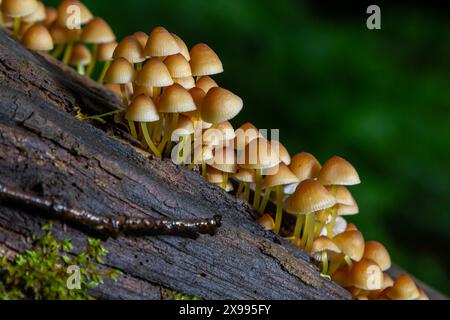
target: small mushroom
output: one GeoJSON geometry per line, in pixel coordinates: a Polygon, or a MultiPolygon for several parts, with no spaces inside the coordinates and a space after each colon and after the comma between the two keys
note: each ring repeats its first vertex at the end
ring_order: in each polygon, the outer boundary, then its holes
{"type": "Polygon", "coordinates": [[[329,275],[329,261],[334,259],[342,252],[333,241],[333,240],[323,236],[321,236],[313,242],[311,250],[311,256],[317,261],[321,263],[321,270],[323,275],[329,275]]]}
{"type": "Polygon", "coordinates": [[[117,46],[117,42],[114,42],[116,41],[108,43],[100,44],[98,47],[97,57],[97,61],[103,63],[103,67],[99,77],[97,81],[98,83],[103,84],[106,73],[111,65],[112,61],[114,60],[113,57],[114,52],[117,46]]]}
{"type": "Polygon", "coordinates": [[[200,88],[201,89],[206,93],[211,89],[216,87],[220,87],[218,85],[211,77],[207,76],[201,76],[196,82],[196,87],[200,88]]]}
{"type": "Polygon", "coordinates": [[[118,59],[114,60],[107,72],[105,76],[105,82],[108,84],[119,84],[121,91],[121,95],[125,110],[129,104],[128,99],[128,94],[126,90],[126,85],[133,83],[136,75],[133,67],[130,62],[123,58],[118,59]]]}
{"type": "Polygon", "coordinates": [[[49,32],[46,27],[41,24],[37,24],[30,27],[25,33],[22,38],[22,44],[27,48],[31,50],[45,52],[52,50],[54,46],[52,38],[49,32]]]}
{"type": "Polygon", "coordinates": [[[223,123],[223,122],[231,120],[239,114],[243,107],[243,102],[241,98],[231,92],[227,90],[222,88],[216,87],[209,90],[203,100],[201,111],[201,115],[203,120],[210,123],[215,124],[223,123]]]}
{"type": "Polygon", "coordinates": [[[403,274],[398,277],[395,281],[393,286],[388,290],[386,294],[389,299],[394,300],[416,300],[420,298],[420,292],[413,280],[410,276],[403,274]]]}
{"type": "Polygon", "coordinates": [[[236,155],[234,149],[225,147],[214,150],[213,155],[214,153],[214,158],[208,161],[207,160],[207,164],[215,169],[223,173],[222,187],[225,191],[227,185],[229,181],[229,176],[237,172],[236,155]]]}
{"type": "Polygon", "coordinates": [[[144,50],[145,57],[158,57],[162,58],[179,53],[180,49],[175,39],[172,34],[162,27],[157,27],[152,30],[149,36],[144,50]]]}
{"type": "Polygon", "coordinates": [[[334,243],[339,247],[342,252],[344,260],[350,269],[353,265],[353,261],[358,262],[363,258],[365,247],[365,242],[362,233],[358,231],[347,231],[337,235],[333,239],[334,243]]]}
{"type": "Polygon", "coordinates": [[[199,43],[193,47],[190,51],[190,55],[191,59],[190,61],[192,72],[193,77],[207,76],[221,73],[224,71],[222,63],[216,53],[207,45],[203,43],[199,43]]]}
{"type": "Polygon", "coordinates": [[[387,271],[391,266],[391,259],[389,254],[385,247],[380,243],[376,241],[370,241],[366,242],[365,247],[363,258],[369,259],[378,264],[383,271],[387,271]]]}
{"type": "Polygon", "coordinates": [[[80,44],[76,44],[73,49],[71,57],[69,61],[69,65],[76,67],[79,74],[81,75],[85,75],[85,68],[90,62],[92,58],[89,49],[85,46],[80,44]]]}
{"type": "Polygon", "coordinates": [[[159,95],[161,88],[165,88],[174,84],[173,80],[166,66],[162,61],[157,58],[150,58],[145,64],[142,70],[140,70],[137,76],[136,81],[137,85],[149,88],[153,88],[154,92],[155,93],[151,96],[156,100],[159,95]]]}
{"type": "Polygon", "coordinates": [[[55,8],[51,7],[45,7],[45,19],[43,23],[47,28],[49,28],[57,21],[58,17],[58,12],[55,8]]]}
{"type": "Polygon", "coordinates": [[[263,214],[257,221],[257,222],[263,229],[267,231],[271,231],[274,230],[275,224],[274,220],[273,220],[272,216],[266,213],[267,214],[263,214]]]}
{"type": "Polygon", "coordinates": [[[239,187],[236,196],[239,197],[244,198],[242,199],[249,203],[251,188],[251,184],[255,183],[256,181],[256,175],[255,170],[250,169],[246,169],[240,168],[237,173],[233,174],[232,177],[233,178],[239,182],[239,187]]]}
{"type": "Polygon", "coordinates": [[[188,62],[189,61],[191,60],[189,50],[186,44],[180,37],[173,33],[170,35],[172,35],[176,42],[179,48],[180,52],[185,58],[188,62]]]}
{"type": "Polygon", "coordinates": [[[142,46],[136,37],[132,36],[128,36],[121,40],[115,49],[113,55],[113,59],[124,58],[132,64],[134,65],[136,70],[142,69],[137,65],[140,65],[145,59],[142,46]]]}
{"type": "Polygon", "coordinates": [[[181,115],[174,131],[171,136],[172,142],[177,142],[178,143],[174,149],[173,147],[172,154],[172,159],[175,163],[180,164],[185,164],[186,158],[190,153],[191,143],[191,137],[194,133],[194,126],[190,118],[181,115]]]}
{"type": "Polygon", "coordinates": [[[21,26],[22,19],[30,15],[35,12],[38,8],[38,2],[35,0],[23,0],[19,1],[15,0],[3,0],[1,3],[1,11],[3,14],[5,16],[13,19],[13,37],[18,38],[19,33],[21,26]]]}
{"type": "Polygon", "coordinates": [[[384,281],[384,277],[383,272],[379,266],[375,263],[370,260],[365,259],[361,259],[361,260],[353,264],[350,275],[352,286],[362,290],[369,291],[379,290],[383,288],[384,281]]]}

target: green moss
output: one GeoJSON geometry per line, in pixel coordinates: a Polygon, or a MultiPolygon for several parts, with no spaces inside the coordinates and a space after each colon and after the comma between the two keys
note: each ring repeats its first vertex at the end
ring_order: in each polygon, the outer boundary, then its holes
{"type": "Polygon", "coordinates": [[[18,254],[11,262],[7,257],[0,258],[0,300],[20,299],[35,300],[69,300],[92,299],[88,289],[103,284],[103,278],[108,278],[115,281],[122,272],[115,270],[100,271],[96,265],[104,263],[103,259],[108,253],[99,240],[95,239],[88,239],[85,250],[74,257],[70,253],[74,248],[70,240],[58,241],[52,236],[51,225],[46,225],[42,229],[46,234],[41,238],[33,237],[33,247],[22,254],[18,254]],[[69,289],[67,284],[71,275],[68,271],[69,266],[76,266],[80,276],[80,289],[69,289]]]}
{"type": "Polygon", "coordinates": [[[162,289],[162,299],[165,300],[201,300],[203,299],[197,296],[190,296],[184,295],[184,294],[179,292],[173,291],[166,289],[162,289]]]}

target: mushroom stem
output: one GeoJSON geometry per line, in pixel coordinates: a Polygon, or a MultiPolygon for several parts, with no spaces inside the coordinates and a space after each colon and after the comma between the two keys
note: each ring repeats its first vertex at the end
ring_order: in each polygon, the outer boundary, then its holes
{"type": "Polygon", "coordinates": [[[314,240],[315,222],[315,217],[314,213],[308,213],[306,217],[306,218],[308,222],[308,228],[306,229],[307,239],[305,249],[308,252],[310,252],[312,248],[314,240]]]}
{"type": "Polygon", "coordinates": [[[304,223],[305,217],[302,215],[297,215],[296,224],[294,229],[293,238],[293,242],[295,243],[300,237],[301,231],[304,223]]]}
{"type": "Polygon", "coordinates": [[[161,128],[162,118],[160,114],[160,119],[156,122],[154,127],[152,137],[156,144],[157,143],[160,141],[161,137],[161,128]]]}
{"type": "Polygon", "coordinates": [[[277,186],[276,193],[277,191],[276,198],[276,215],[274,233],[279,234],[281,227],[283,211],[283,199],[284,191],[282,186],[277,186]]]}
{"type": "Polygon", "coordinates": [[[202,170],[202,175],[205,179],[207,172],[207,170],[206,163],[203,159],[201,164],[202,170]]]}
{"type": "Polygon", "coordinates": [[[111,61],[106,61],[104,64],[102,71],[99,77],[98,82],[99,84],[103,84],[104,80],[104,78],[111,64],[111,61]]]}
{"type": "Polygon", "coordinates": [[[261,214],[263,214],[265,210],[270,199],[270,198],[272,191],[270,187],[269,187],[267,188],[266,188],[263,199],[262,200],[260,207],[258,210],[261,214]]]}
{"type": "Polygon", "coordinates": [[[260,202],[261,196],[262,178],[261,169],[256,169],[256,182],[254,198],[254,204],[253,202],[254,208],[258,209],[260,202]]]}
{"type": "Polygon", "coordinates": [[[333,275],[339,268],[341,265],[344,258],[342,255],[340,255],[336,258],[334,258],[330,260],[329,268],[328,273],[329,275],[333,275]]]}
{"type": "Polygon", "coordinates": [[[81,75],[85,75],[85,67],[83,65],[79,64],[78,66],[77,64],[77,72],[81,75]]]}
{"type": "Polygon", "coordinates": [[[322,251],[321,256],[322,254],[322,274],[327,275],[329,270],[328,256],[326,251],[322,251]]]}
{"type": "Polygon", "coordinates": [[[347,265],[349,270],[351,270],[353,265],[353,263],[351,259],[348,255],[345,255],[344,260],[345,261],[347,265]]]}
{"type": "Polygon", "coordinates": [[[21,18],[17,17],[13,19],[13,37],[17,40],[19,35],[21,23],[21,18]]]}
{"type": "Polygon", "coordinates": [[[244,190],[245,188],[244,195],[244,200],[247,202],[249,202],[250,198],[250,190],[251,192],[250,182],[249,184],[248,182],[244,184],[244,190]]]}
{"type": "Polygon", "coordinates": [[[70,59],[72,53],[73,47],[73,42],[69,42],[66,47],[65,50],[62,62],[67,65],[70,59]]]}
{"type": "Polygon", "coordinates": [[[123,104],[125,109],[127,109],[129,105],[127,91],[126,93],[126,88],[125,84],[120,84],[121,96],[123,104]]]}
{"type": "Polygon", "coordinates": [[[172,134],[175,130],[179,119],[179,113],[175,113],[172,117],[172,120],[170,125],[169,136],[169,140],[168,138],[165,154],[166,152],[166,157],[168,157],[170,156],[170,152],[172,148],[172,141],[171,136],[172,138],[172,134]]]}
{"type": "Polygon", "coordinates": [[[143,70],[142,69],[142,62],[140,63],[138,63],[134,66],[136,66],[136,70],[139,71],[143,70]]]}
{"type": "Polygon", "coordinates": [[[161,142],[158,146],[158,150],[162,153],[164,150],[166,144],[169,139],[170,135],[169,134],[171,124],[171,114],[165,114],[163,115],[164,121],[164,132],[163,137],[161,142]]]}
{"type": "Polygon", "coordinates": [[[135,125],[133,121],[128,121],[129,126],[130,130],[130,132],[132,136],[134,139],[138,139],[138,136],[137,131],[135,125]]]}
{"type": "Polygon", "coordinates": [[[145,122],[141,122],[140,124],[141,130],[143,134],[145,141],[146,142],[148,146],[154,154],[155,156],[160,158],[161,156],[161,154],[154,144],[150,137],[148,130],[147,125],[145,122]]]}
{"type": "Polygon", "coordinates": [[[239,185],[236,195],[237,198],[238,196],[238,198],[243,194],[244,188],[244,183],[242,182],[240,182],[239,185]]]}
{"type": "Polygon", "coordinates": [[[59,44],[55,49],[51,55],[56,59],[58,59],[61,55],[63,53],[64,49],[65,46],[63,44],[59,44]]]}
{"type": "Polygon", "coordinates": [[[95,68],[97,62],[98,50],[98,44],[94,44],[93,47],[92,58],[89,65],[87,69],[86,75],[90,77],[92,74],[95,68]]]}
{"type": "Polygon", "coordinates": [[[222,189],[226,190],[227,188],[228,183],[229,179],[229,175],[226,171],[225,173],[224,171],[223,176],[222,189]]]}

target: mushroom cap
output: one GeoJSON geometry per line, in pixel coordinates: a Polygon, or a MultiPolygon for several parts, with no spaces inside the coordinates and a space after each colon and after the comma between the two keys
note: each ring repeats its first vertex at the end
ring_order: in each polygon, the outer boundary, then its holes
{"type": "Polygon", "coordinates": [[[213,153],[214,154],[214,158],[208,161],[207,160],[207,164],[213,168],[225,173],[229,173],[233,174],[237,172],[236,155],[234,149],[226,147],[222,147],[224,148],[215,149],[213,153]]]}
{"type": "Polygon", "coordinates": [[[346,288],[350,287],[352,284],[352,283],[349,272],[347,269],[338,269],[332,276],[332,280],[339,285],[346,288]]]}
{"type": "Polygon", "coordinates": [[[206,94],[204,91],[196,87],[189,89],[189,93],[190,93],[193,99],[196,106],[196,110],[184,113],[182,114],[188,116],[196,120],[201,120],[201,115],[200,111],[202,104],[202,102],[206,94]]]}
{"type": "Polygon", "coordinates": [[[342,216],[348,216],[355,215],[359,213],[359,208],[356,202],[352,205],[347,205],[337,204],[336,207],[337,215],[342,216]]]}
{"type": "Polygon", "coordinates": [[[286,211],[291,214],[298,215],[303,215],[327,209],[335,205],[335,199],[319,182],[312,180],[305,180],[299,184],[294,194],[289,197],[288,198],[285,203],[286,207],[286,211]]]}
{"type": "Polygon", "coordinates": [[[57,10],[58,12],[58,18],[57,20],[59,25],[63,27],[70,27],[66,24],[71,20],[71,16],[75,13],[69,8],[75,6],[79,8],[80,12],[80,22],[82,26],[87,23],[93,19],[93,15],[86,6],[79,1],[75,0],[63,0],[59,5],[57,10]]]}
{"type": "Polygon", "coordinates": [[[355,169],[349,162],[342,158],[337,156],[334,156],[325,163],[322,168],[319,175],[319,181],[324,185],[343,185],[347,186],[356,185],[361,183],[358,173],[355,169]]]}
{"type": "Polygon", "coordinates": [[[300,181],[317,178],[322,167],[319,162],[312,154],[305,152],[301,152],[292,157],[291,162],[289,166],[290,170],[297,176],[300,181]]]}
{"type": "Polygon", "coordinates": [[[116,59],[120,57],[127,59],[130,63],[134,64],[144,62],[145,58],[142,47],[138,40],[133,36],[128,36],[121,40],[115,49],[113,54],[113,58],[116,59]]]}
{"type": "Polygon", "coordinates": [[[173,79],[175,83],[177,83],[184,87],[185,89],[189,90],[195,87],[195,80],[192,76],[188,76],[188,77],[179,78],[175,78],[173,79]]]}
{"type": "Polygon", "coordinates": [[[272,216],[266,213],[267,214],[263,214],[257,221],[258,224],[263,227],[263,229],[267,231],[271,231],[274,230],[275,226],[275,222],[272,217],[272,216]]]}
{"type": "Polygon", "coordinates": [[[85,43],[99,44],[104,43],[110,43],[116,41],[116,37],[111,28],[102,18],[96,17],[89,22],[82,30],[81,40],[85,43]]]}
{"type": "Polygon", "coordinates": [[[137,33],[136,31],[133,35],[138,41],[140,44],[143,50],[144,50],[145,47],[148,40],[148,36],[145,32],[139,31],[137,33]]]}
{"type": "Polygon", "coordinates": [[[258,138],[262,138],[262,136],[260,132],[252,123],[248,122],[239,127],[235,132],[236,136],[234,144],[237,151],[238,150],[239,151],[244,150],[247,145],[252,141],[258,138]]]}
{"type": "Polygon", "coordinates": [[[37,4],[37,8],[32,13],[28,15],[23,17],[22,20],[23,21],[27,23],[35,23],[44,21],[46,18],[46,9],[44,4],[40,1],[38,1],[37,4]]]}
{"type": "Polygon", "coordinates": [[[403,274],[398,277],[395,281],[393,286],[387,291],[387,295],[390,299],[395,300],[417,300],[420,296],[420,292],[416,285],[410,276],[403,274]]]}
{"type": "Polygon", "coordinates": [[[187,61],[189,61],[191,60],[188,47],[187,46],[183,40],[177,35],[173,33],[170,35],[172,35],[176,42],[180,50],[180,53],[184,56],[187,61]]]}
{"type": "Polygon", "coordinates": [[[207,176],[206,174],[207,181],[214,184],[218,184],[223,183],[224,179],[224,177],[223,172],[220,171],[212,167],[208,166],[207,169],[207,176]]]}
{"type": "Polygon", "coordinates": [[[271,188],[279,186],[283,186],[292,184],[296,183],[300,183],[299,182],[298,178],[294,175],[284,163],[279,164],[278,172],[274,175],[270,175],[266,176],[263,183],[263,187],[266,188],[271,188]]]}
{"type": "Polygon", "coordinates": [[[189,92],[179,84],[174,84],[164,89],[163,93],[160,97],[158,104],[158,111],[164,113],[180,113],[192,111],[197,110],[193,99],[189,92]]]}
{"type": "Polygon", "coordinates": [[[349,223],[348,222],[347,227],[345,231],[358,231],[358,229],[353,223],[349,223]]]}
{"type": "Polygon", "coordinates": [[[80,65],[84,66],[88,65],[91,61],[92,57],[90,52],[88,48],[84,45],[80,44],[76,44],[73,48],[71,56],[69,61],[69,65],[73,66],[77,66],[80,65]]]}
{"type": "Polygon", "coordinates": [[[164,63],[169,71],[170,75],[174,78],[180,78],[191,77],[192,73],[190,65],[188,60],[180,53],[177,54],[173,55],[171,55],[164,59],[164,63]]]}
{"type": "Polygon", "coordinates": [[[118,44],[115,41],[113,42],[101,44],[98,46],[97,59],[98,61],[103,62],[109,61],[113,60],[113,55],[116,48],[118,44]]]}
{"type": "Polygon", "coordinates": [[[262,170],[272,168],[278,165],[281,161],[277,152],[276,148],[273,148],[269,141],[263,138],[258,138],[253,140],[246,146],[244,151],[239,154],[238,163],[242,168],[249,169],[255,169],[262,170]]]}
{"type": "Polygon", "coordinates": [[[152,58],[146,62],[143,68],[139,73],[136,79],[136,84],[141,86],[152,87],[166,87],[172,85],[174,83],[166,66],[160,59],[156,58],[152,58]]]}
{"type": "Polygon", "coordinates": [[[144,94],[150,97],[153,97],[153,89],[152,87],[148,87],[140,86],[136,84],[133,84],[133,95],[136,96],[143,94],[144,94]]]}
{"type": "Polygon", "coordinates": [[[365,259],[361,259],[361,260],[353,264],[350,274],[352,285],[357,288],[370,291],[377,290],[382,290],[384,282],[384,277],[383,272],[377,264],[372,261],[365,259]]]}
{"type": "Polygon", "coordinates": [[[271,140],[271,144],[275,146],[275,147],[279,149],[279,155],[281,162],[282,162],[288,166],[290,165],[291,161],[291,157],[288,151],[284,145],[280,142],[276,140],[271,140]]]}
{"type": "MultiPolygon", "coordinates": [[[[326,210],[315,212],[316,220],[322,221],[326,221],[326,224],[321,231],[320,235],[323,236],[329,236],[328,231],[328,225],[331,221],[331,216],[330,216],[328,211],[326,210]]],[[[347,222],[344,218],[337,216],[334,224],[332,228],[333,235],[335,235],[340,234],[346,231],[347,226],[347,222]]]]}
{"type": "Polygon", "coordinates": [[[356,231],[346,231],[340,234],[336,235],[333,239],[335,243],[341,250],[344,254],[348,256],[351,260],[356,261],[360,261],[363,257],[365,246],[363,235],[359,231],[355,230],[356,231]]]}
{"type": "MultiPolygon", "coordinates": [[[[234,188],[233,184],[229,181],[228,181],[225,189],[223,190],[228,193],[228,192],[232,192],[234,189],[234,188]]],[[[218,187],[222,189],[223,188],[222,183],[217,183],[219,184],[214,184],[218,187]]]]}
{"type": "Polygon", "coordinates": [[[380,266],[380,267],[383,271],[387,271],[391,266],[391,259],[389,254],[385,247],[380,243],[376,241],[369,241],[365,243],[365,248],[363,257],[367,259],[371,260],[380,266]]]}
{"type": "Polygon", "coordinates": [[[232,177],[240,182],[249,183],[254,183],[256,180],[256,175],[255,170],[244,169],[240,168],[237,173],[233,174],[233,176],[232,177]]]}
{"type": "Polygon", "coordinates": [[[190,56],[191,58],[190,62],[193,76],[203,76],[212,75],[220,73],[224,71],[222,63],[216,53],[207,45],[203,43],[199,43],[192,48],[190,52],[190,56]]]}
{"type": "Polygon", "coordinates": [[[1,4],[1,11],[5,16],[13,18],[19,18],[27,16],[31,14],[36,10],[37,10],[38,4],[36,0],[19,0],[21,1],[13,0],[3,0],[1,4]]]}
{"type": "Polygon", "coordinates": [[[219,130],[222,134],[222,141],[229,141],[234,139],[236,135],[235,136],[235,131],[232,125],[229,121],[226,121],[215,125],[214,128],[214,129],[219,130]]]}
{"type": "Polygon", "coordinates": [[[243,107],[243,102],[241,98],[231,92],[227,90],[222,88],[216,87],[209,90],[204,99],[202,105],[201,111],[202,119],[207,122],[215,124],[221,123],[232,119],[239,114],[243,107]]]}
{"type": "Polygon", "coordinates": [[[54,24],[50,27],[49,31],[51,35],[54,44],[60,45],[61,44],[65,44],[69,42],[69,30],[56,24],[54,24]]]}
{"type": "Polygon", "coordinates": [[[169,31],[162,27],[157,27],[152,30],[149,36],[144,50],[144,54],[148,57],[163,57],[173,55],[179,53],[180,49],[176,41],[172,35],[169,31]]]}
{"type": "Polygon", "coordinates": [[[329,238],[324,236],[321,236],[315,240],[312,247],[311,253],[313,256],[317,254],[324,252],[322,251],[327,251],[335,253],[341,253],[341,251],[333,241],[333,240],[329,238]]]}
{"type": "Polygon", "coordinates": [[[174,131],[171,137],[172,141],[179,141],[181,137],[185,137],[190,135],[194,133],[194,127],[193,123],[190,118],[189,118],[185,116],[180,116],[178,122],[174,131]]]}
{"type": "Polygon", "coordinates": [[[345,186],[326,186],[327,190],[336,197],[337,204],[347,205],[345,206],[351,206],[356,204],[356,202],[351,193],[345,186]]]}
{"type": "Polygon", "coordinates": [[[126,111],[125,117],[128,121],[141,122],[154,122],[159,120],[159,115],[157,111],[156,107],[152,99],[145,95],[140,95],[135,97],[126,111]]]}
{"type": "Polygon", "coordinates": [[[199,78],[196,83],[196,86],[201,89],[206,93],[212,88],[217,87],[218,87],[218,85],[211,77],[207,76],[203,76],[199,78]]]}
{"type": "Polygon", "coordinates": [[[107,72],[105,76],[105,83],[116,84],[125,84],[133,82],[135,78],[135,72],[132,64],[122,57],[113,61],[107,72]]]}
{"type": "Polygon", "coordinates": [[[30,27],[25,33],[22,37],[22,44],[29,49],[36,51],[48,51],[52,50],[54,46],[52,38],[49,32],[46,27],[41,24],[35,24],[30,27]]]}
{"type": "Polygon", "coordinates": [[[45,19],[43,23],[47,28],[51,28],[50,27],[58,18],[58,12],[55,8],[51,7],[45,7],[45,19]]]}

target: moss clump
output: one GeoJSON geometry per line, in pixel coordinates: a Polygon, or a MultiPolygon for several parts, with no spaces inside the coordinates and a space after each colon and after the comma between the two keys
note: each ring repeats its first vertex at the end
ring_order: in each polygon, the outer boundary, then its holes
{"type": "Polygon", "coordinates": [[[0,258],[0,300],[17,300],[23,299],[30,300],[70,300],[93,299],[89,294],[88,290],[103,283],[103,276],[115,281],[121,272],[116,270],[100,271],[96,264],[104,264],[103,258],[107,255],[107,251],[101,244],[100,240],[88,238],[85,251],[75,256],[69,254],[74,249],[70,240],[59,241],[54,238],[51,231],[51,225],[46,225],[42,229],[46,234],[41,238],[33,237],[33,246],[23,254],[19,254],[11,261],[4,257],[0,258]],[[68,271],[70,266],[76,266],[80,276],[80,289],[69,289],[67,283],[71,275],[68,271]]]}
{"type": "Polygon", "coordinates": [[[162,299],[165,300],[201,300],[203,299],[197,296],[190,296],[184,295],[184,294],[179,292],[173,291],[166,289],[162,289],[162,299]]]}

